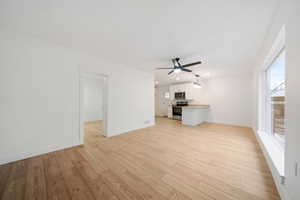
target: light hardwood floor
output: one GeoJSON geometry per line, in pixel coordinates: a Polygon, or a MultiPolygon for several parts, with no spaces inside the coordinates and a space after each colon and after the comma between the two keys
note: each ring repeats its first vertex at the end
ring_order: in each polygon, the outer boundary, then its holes
{"type": "Polygon", "coordinates": [[[249,128],[207,123],[194,127],[183,126],[179,122],[158,117],[156,126],[131,132],[118,136],[107,138],[101,136],[101,126],[99,122],[87,123],[86,129],[85,146],[72,148],[0,166],[0,199],[35,199],[39,200],[48,199],[74,199],[87,200],[92,199],[115,200],[167,199],[224,200],[275,200],[279,197],[265,160],[252,132],[249,128]]]}

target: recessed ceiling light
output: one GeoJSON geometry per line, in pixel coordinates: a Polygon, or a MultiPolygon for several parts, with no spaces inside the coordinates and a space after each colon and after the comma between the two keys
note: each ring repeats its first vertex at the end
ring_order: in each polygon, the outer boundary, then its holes
{"type": "Polygon", "coordinates": [[[159,82],[160,81],[155,81],[156,86],[159,82]]]}
{"type": "Polygon", "coordinates": [[[180,77],[176,77],[175,80],[179,81],[180,79],[180,77]]]}
{"type": "Polygon", "coordinates": [[[180,73],[181,71],[182,70],[178,68],[173,71],[176,73],[180,73]]]}

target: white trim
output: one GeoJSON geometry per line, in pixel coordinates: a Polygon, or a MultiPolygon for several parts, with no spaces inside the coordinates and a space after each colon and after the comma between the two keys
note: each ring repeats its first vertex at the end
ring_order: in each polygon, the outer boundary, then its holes
{"type": "Polygon", "coordinates": [[[86,79],[99,79],[104,80],[104,84],[103,107],[103,128],[104,136],[108,137],[107,136],[108,118],[108,92],[108,77],[107,75],[94,72],[79,72],[79,119],[79,143],[82,144],[84,143],[84,127],[83,122],[84,124],[83,113],[83,87],[83,80],[86,79]]]}
{"type": "Polygon", "coordinates": [[[273,44],[270,50],[263,63],[262,67],[262,71],[266,71],[267,69],[272,63],[280,53],[285,47],[285,26],[283,26],[280,31],[273,44]]]}
{"type": "Polygon", "coordinates": [[[284,152],[281,147],[279,149],[276,143],[278,142],[273,137],[266,133],[262,131],[257,131],[253,130],[253,131],[265,157],[276,185],[278,191],[282,200],[287,200],[289,199],[287,193],[284,183],[285,182],[284,171],[284,152]]]}
{"type": "Polygon", "coordinates": [[[273,135],[266,133],[265,129],[268,130],[267,115],[267,84],[267,80],[266,71],[272,63],[276,58],[285,48],[285,26],[283,26],[280,31],[273,44],[268,54],[260,67],[259,74],[258,93],[259,91],[258,102],[258,127],[259,131],[254,130],[255,135],[263,152],[265,158],[270,169],[275,182],[277,188],[282,200],[289,200],[288,195],[284,184],[285,180],[284,173],[284,168],[285,164],[284,159],[285,153],[284,149],[275,138],[273,135]]]}
{"type": "Polygon", "coordinates": [[[257,136],[258,134],[259,138],[264,146],[268,153],[268,155],[271,159],[273,163],[273,164],[277,170],[279,175],[282,176],[284,176],[284,150],[276,139],[271,135],[265,132],[261,131],[257,131],[257,136]]]}
{"type": "MultiPolygon", "coordinates": [[[[276,62],[277,58],[283,54],[285,50],[285,27],[283,26],[276,39],[264,63],[263,71],[261,72],[263,77],[261,87],[262,91],[263,101],[262,103],[264,108],[264,114],[261,113],[264,119],[264,123],[263,127],[260,127],[260,130],[265,130],[265,131],[268,135],[273,137],[272,140],[276,139],[273,133],[272,132],[273,122],[271,112],[272,114],[272,109],[271,94],[269,90],[270,87],[269,82],[270,79],[268,71],[272,66],[274,62],[276,62]]],[[[284,149],[284,142],[282,142],[276,141],[278,148],[285,150],[284,149]]]]}
{"type": "MultiPolygon", "coordinates": [[[[258,113],[258,129],[262,131],[267,132],[272,129],[271,128],[271,124],[269,122],[271,121],[270,117],[272,116],[267,113],[270,113],[270,108],[267,103],[268,101],[268,82],[267,71],[272,64],[280,54],[285,48],[285,26],[283,26],[277,36],[269,52],[264,61],[260,71],[259,78],[259,92],[258,113]]],[[[279,148],[283,149],[282,144],[279,148]]],[[[271,134],[272,133],[268,133],[270,137],[271,134]]]]}

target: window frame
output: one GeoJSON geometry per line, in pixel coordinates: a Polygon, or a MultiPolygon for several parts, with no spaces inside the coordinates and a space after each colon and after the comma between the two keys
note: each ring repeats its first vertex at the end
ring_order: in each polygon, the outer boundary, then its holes
{"type": "Polygon", "coordinates": [[[273,125],[272,114],[272,105],[270,101],[271,101],[271,94],[269,91],[270,86],[269,83],[270,78],[268,72],[273,65],[277,60],[277,58],[281,56],[282,53],[285,53],[286,49],[285,45],[281,46],[280,50],[276,52],[272,58],[271,59],[271,63],[270,61],[266,67],[265,67],[263,72],[264,78],[264,86],[265,88],[264,93],[265,117],[265,132],[274,138],[279,146],[283,149],[284,149],[285,145],[285,139],[279,138],[272,130],[273,125]]]}
{"type": "MultiPolygon", "coordinates": [[[[277,139],[270,134],[267,133],[266,128],[266,103],[266,99],[265,95],[267,90],[266,79],[266,69],[271,65],[273,61],[282,49],[286,47],[285,36],[285,24],[281,28],[281,29],[277,35],[272,41],[268,41],[273,43],[271,44],[269,43],[266,45],[270,45],[270,48],[267,53],[259,67],[258,71],[257,82],[258,89],[257,94],[258,94],[257,99],[257,126],[257,130],[255,133],[258,140],[266,156],[268,163],[274,171],[272,169],[272,173],[274,173],[280,177],[285,177],[285,159],[286,145],[284,146],[280,144],[277,139]]],[[[280,180],[283,181],[283,179],[280,180]]]]}

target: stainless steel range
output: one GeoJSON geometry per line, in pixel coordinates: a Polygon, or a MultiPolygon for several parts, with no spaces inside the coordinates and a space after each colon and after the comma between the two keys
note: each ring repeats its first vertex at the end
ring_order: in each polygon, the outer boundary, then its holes
{"type": "Polygon", "coordinates": [[[178,120],[182,120],[182,107],[184,106],[188,106],[188,102],[186,101],[179,101],[181,102],[177,102],[175,106],[174,104],[172,107],[173,117],[173,119],[178,120]]]}

